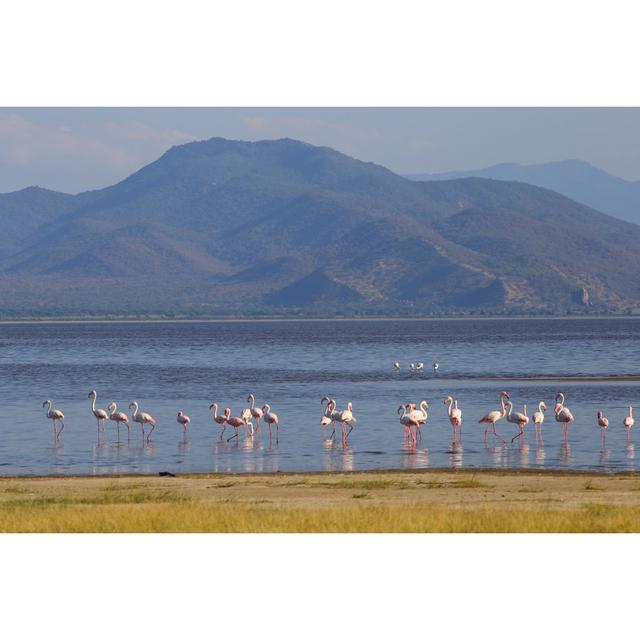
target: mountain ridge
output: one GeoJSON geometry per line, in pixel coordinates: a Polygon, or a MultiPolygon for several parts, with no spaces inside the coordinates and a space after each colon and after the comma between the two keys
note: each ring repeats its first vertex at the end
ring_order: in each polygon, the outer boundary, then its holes
{"type": "Polygon", "coordinates": [[[520,182],[472,177],[433,181],[411,181],[375,163],[363,162],[331,149],[289,139],[249,142],[214,138],[172,147],[159,158],[113,186],[72,195],[37,189],[0,195],[0,236],[12,238],[0,259],[0,316],[154,314],[185,317],[225,315],[403,315],[459,313],[628,313],[640,308],[640,227],[606,215],[551,190],[520,182]]]}

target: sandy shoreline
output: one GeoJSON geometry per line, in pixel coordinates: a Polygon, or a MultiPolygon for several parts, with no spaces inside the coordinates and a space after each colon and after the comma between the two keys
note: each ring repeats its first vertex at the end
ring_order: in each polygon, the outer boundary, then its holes
{"type": "Polygon", "coordinates": [[[167,477],[133,475],[121,476],[27,477],[0,478],[0,531],[69,532],[387,532],[640,531],[640,474],[627,472],[611,474],[546,470],[428,470],[418,471],[393,471],[247,474],[243,475],[205,474],[167,477]]]}

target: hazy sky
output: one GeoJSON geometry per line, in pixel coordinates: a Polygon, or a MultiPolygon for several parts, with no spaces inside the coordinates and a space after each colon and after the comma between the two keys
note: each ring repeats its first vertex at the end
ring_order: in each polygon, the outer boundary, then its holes
{"type": "Polygon", "coordinates": [[[291,137],[319,145],[326,145],[363,160],[377,162],[399,173],[435,172],[478,168],[501,162],[533,163],[574,158],[585,160],[623,178],[640,181],[640,108],[526,108],[235,108],[0,108],[0,193],[35,185],[71,193],[110,185],[153,160],[174,144],[217,136],[248,140],[291,137]]]}

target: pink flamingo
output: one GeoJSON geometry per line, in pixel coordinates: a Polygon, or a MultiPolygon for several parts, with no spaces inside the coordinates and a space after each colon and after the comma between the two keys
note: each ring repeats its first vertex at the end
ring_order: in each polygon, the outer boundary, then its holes
{"type": "Polygon", "coordinates": [[[118,440],[119,442],[119,432],[120,424],[122,423],[126,424],[128,431],[128,440],[130,440],[130,428],[129,424],[128,417],[124,412],[117,412],[117,405],[114,401],[108,404],[109,415],[109,419],[116,422],[117,426],[118,440]]]}
{"type": "Polygon", "coordinates": [[[100,433],[101,425],[104,431],[105,422],[109,417],[107,412],[102,409],[96,409],[97,394],[96,390],[91,390],[87,397],[92,398],[92,412],[97,420],[98,438],[100,437],[100,433]]]}
{"type": "Polygon", "coordinates": [[[456,442],[456,432],[457,428],[460,428],[460,436],[462,436],[461,425],[462,427],[462,413],[457,404],[457,400],[454,401],[453,397],[450,394],[443,399],[443,403],[449,405],[447,411],[449,419],[453,429],[453,439],[454,445],[456,442]]]}
{"type": "Polygon", "coordinates": [[[58,440],[60,435],[64,429],[65,426],[63,421],[64,419],[64,415],[62,411],[58,409],[52,409],[51,407],[52,403],[50,399],[43,402],[42,406],[47,408],[46,414],[47,418],[51,419],[53,428],[54,435],[56,440],[58,440]],[[56,421],[58,421],[61,423],[61,427],[58,432],[56,425],[56,421]]]}
{"type": "Polygon", "coordinates": [[[623,419],[623,424],[626,429],[627,441],[627,445],[630,445],[630,437],[631,429],[634,425],[633,410],[632,406],[628,406],[628,415],[623,419]]]}
{"type": "MultiPolygon", "coordinates": [[[[239,433],[238,430],[241,428],[246,428],[248,433],[252,433],[249,428],[249,423],[246,417],[227,417],[226,423],[230,426],[234,428],[235,434],[229,438],[227,438],[227,442],[234,438],[238,437],[239,433]]],[[[229,412],[230,415],[230,409],[229,412]]]]}
{"type": "Polygon", "coordinates": [[[417,408],[415,403],[410,403],[406,406],[411,416],[417,423],[416,431],[416,435],[421,439],[421,428],[428,420],[428,412],[429,404],[425,399],[420,402],[419,408],[417,408]]]}
{"type": "Polygon", "coordinates": [[[221,441],[224,433],[226,429],[226,423],[231,413],[231,408],[225,408],[223,415],[217,416],[218,404],[214,402],[209,407],[210,410],[213,409],[213,418],[216,423],[222,427],[222,430],[220,434],[221,441]]]}
{"type": "Polygon", "coordinates": [[[495,410],[489,412],[479,420],[479,424],[483,423],[487,423],[487,427],[485,429],[484,440],[486,444],[487,433],[490,426],[492,427],[494,435],[503,442],[505,441],[497,432],[495,426],[496,422],[505,417],[506,413],[505,399],[509,400],[509,394],[505,391],[501,391],[500,394],[501,410],[495,410]]]}
{"type": "Polygon", "coordinates": [[[564,406],[565,398],[563,393],[558,393],[556,397],[556,403],[554,407],[555,417],[556,421],[562,424],[563,438],[566,443],[568,439],[568,428],[570,424],[574,419],[573,415],[569,409],[564,406]]]}
{"type": "Polygon", "coordinates": [[[536,443],[543,444],[542,437],[542,426],[545,417],[544,413],[547,409],[546,405],[542,400],[538,406],[538,410],[533,415],[533,420],[535,432],[536,439],[536,443]]]}
{"type": "Polygon", "coordinates": [[[323,432],[324,440],[327,440],[327,428],[329,425],[333,425],[334,421],[332,414],[336,407],[335,401],[330,398],[326,396],[321,400],[321,404],[327,403],[322,417],[320,423],[323,428],[323,432]]]}
{"type": "MultiPolygon", "coordinates": [[[[349,402],[346,410],[341,411],[339,410],[335,410],[331,412],[331,418],[336,422],[340,422],[342,429],[342,444],[344,448],[347,445],[348,437],[353,429],[353,423],[357,421],[355,415],[354,417],[352,403],[349,402]],[[350,426],[349,432],[346,431],[346,425],[349,424],[350,426]]],[[[332,439],[335,435],[335,427],[334,427],[331,437],[332,439]]]]}
{"type": "Polygon", "coordinates": [[[262,412],[264,420],[268,425],[269,427],[270,440],[272,434],[271,428],[274,424],[276,428],[276,441],[278,444],[279,438],[279,420],[277,414],[271,411],[270,405],[265,403],[262,408],[262,412]]]}
{"type": "Polygon", "coordinates": [[[183,426],[183,433],[185,433],[186,434],[188,426],[190,423],[190,419],[187,415],[186,416],[182,410],[180,410],[177,415],[176,421],[183,426]]]}
{"type": "Polygon", "coordinates": [[[417,417],[413,415],[409,410],[409,404],[399,406],[397,412],[400,416],[400,423],[403,425],[405,433],[404,437],[410,446],[415,447],[417,443],[417,430],[419,425],[417,417]]]}
{"type": "Polygon", "coordinates": [[[258,407],[255,407],[255,399],[251,392],[248,396],[247,400],[250,404],[249,410],[252,418],[256,419],[256,426],[255,430],[258,431],[260,427],[260,421],[263,416],[263,410],[258,407]]]}
{"type": "Polygon", "coordinates": [[[156,420],[149,414],[145,412],[138,412],[138,404],[136,401],[132,401],[129,406],[129,409],[132,410],[132,419],[141,425],[143,444],[145,440],[145,425],[148,424],[152,425],[150,430],[146,436],[147,445],[150,441],[151,434],[155,428],[156,424],[156,420]]]}
{"type": "Polygon", "coordinates": [[[600,428],[601,434],[601,444],[603,450],[605,447],[606,434],[606,430],[609,426],[609,422],[602,411],[597,411],[597,421],[600,428]]]}
{"type": "Polygon", "coordinates": [[[518,429],[518,433],[513,437],[511,442],[514,442],[518,438],[522,436],[524,442],[524,429],[529,422],[529,418],[527,414],[527,405],[523,404],[523,413],[513,411],[513,402],[509,400],[508,404],[509,406],[509,410],[506,417],[507,421],[517,425],[518,429]]]}

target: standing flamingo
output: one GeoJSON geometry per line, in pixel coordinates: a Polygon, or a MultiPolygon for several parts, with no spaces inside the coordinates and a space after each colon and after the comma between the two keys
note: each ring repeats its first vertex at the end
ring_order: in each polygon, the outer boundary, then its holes
{"type": "Polygon", "coordinates": [[[544,421],[545,417],[544,413],[547,409],[546,405],[542,400],[538,406],[538,411],[534,412],[533,416],[533,420],[536,439],[536,443],[543,444],[542,437],[542,425],[544,421]]]}
{"type": "Polygon", "coordinates": [[[601,447],[604,451],[605,447],[606,435],[606,430],[609,426],[609,422],[602,411],[597,411],[597,421],[600,428],[601,436],[601,447]]]}
{"type": "Polygon", "coordinates": [[[447,411],[449,419],[453,429],[453,440],[456,444],[456,431],[459,426],[461,433],[462,419],[462,414],[461,410],[457,407],[457,400],[454,401],[453,397],[450,394],[443,399],[443,403],[449,405],[447,411]]]}
{"type": "Polygon", "coordinates": [[[250,404],[249,408],[251,415],[256,421],[256,433],[260,427],[260,421],[263,416],[263,411],[260,407],[255,407],[255,400],[254,395],[250,393],[247,399],[250,404]]]}
{"type": "Polygon", "coordinates": [[[522,443],[524,440],[524,429],[529,422],[529,418],[527,414],[527,405],[523,404],[523,413],[513,411],[513,402],[509,400],[508,404],[509,406],[509,410],[506,417],[507,421],[517,425],[518,429],[518,433],[512,438],[512,442],[514,442],[516,438],[523,437],[522,443]]]}
{"type": "Polygon", "coordinates": [[[119,442],[119,432],[120,424],[122,423],[126,424],[128,431],[128,441],[130,438],[130,429],[128,417],[125,412],[117,412],[117,405],[114,401],[108,404],[109,415],[109,419],[116,422],[117,426],[118,440],[119,442]]]}
{"type": "Polygon", "coordinates": [[[136,401],[132,401],[129,406],[129,409],[132,410],[132,419],[141,425],[142,434],[144,443],[145,437],[145,424],[151,424],[152,426],[150,431],[146,436],[146,442],[149,443],[151,435],[157,423],[155,419],[148,413],[138,411],[138,404],[136,401]]]}
{"type": "Polygon", "coordinates": [[[265,403],[262,408],[263,415],[264,421],[269,425],[269,429],[270,440],[272,433],[271,428],[274,424],[276,428],[276,444],[279,440],[279,420],[277,414],[271,411],[270,405],[265,403]]]}
{"type": "Polygon", "coordinates": [[[574,419],[573,415],[569,409],[564,406],[565,398],[563,393],[558,393],[556,397],[556,403],[554,407],[555,417],[555,421],[562,423],[563,438],[566,444],[568,440],[568,429],[569,425],[574,419]]]}
{"type": "MultiPolygon", "coordinates": [[[[247,429],[248,433],[252,434],[253,432],[252,428],[249,427],[250,423],[246,417],[239,417],[227,417],[226,423],[230,426],[234,428],[235,434],[227,439],[227,442],[234,438],[239,436],[238,429],[243,428],[247,429]]],[[[230,409],[229,412],[230,415],[230,409]]]]}
{"type": "Polygon", "coordinates": [[[177,423],[181,424],[183,428],[183,432],[186,436],[187,429],[190,423],[190,419],[187,415],[186,416],[182,410],[180,410],[177,415],[176,419],[177,423]]]}
{"type": "Polygon", "coordinates": [[[633,410],[632,406],[628,406],[628,415],[623,419],[623,424],[626,429],[627,441],[627,445],[630,445],[630,435],[631,429],[634,425],[633,410]]]}
{"type": "Polygon", "coordinates": [[[98,438],[100,437],[100,431],[101,425],[104,431],[105,422],[109,417],[108,413],[102,409],[96,409],[97,393],[95,389],[90,391],[88,397],[92,399],[92,411],[97,420],[98,438]]]}
{"type": "MultiPolygon", "coordinates": [[[[342,411],[332,411],[332,418],[341,423],[342,431],[342,441],[343,447],[347,445],[348,437],[353,429],[353,425],[357,420],[353,413],[352,403],[349,402],[346,409],[342,411]],[[346,426],[348,423],[350,427],[348,433],[346,430],[346,426]]],[[[335,435],[335,427],[332,436],[335,435]]]]}
{"type": "Polygon", "coordinates": [[[480,419],[478,423],[487,423],[487,427],[485,429],[484,440],[486,444],[487,433],[490,426],[492,427],[494,435],[503,442],[506,441],[497,433],[495,423],[506,416],[506,410],[505,399],[509,400],[509,394],[505,391],[501,391],[500,394],[501,410],[496,410],[488,412],[485,416],[480,419]]]}
{"type": "Polygon", "coordinates": [[[415,447],[417,443],[417,437],[418,421],[416,416],[412,416],[408,404],[399,406],[397,412],[400,416],[400,422],[404,427],[405,433],[405,437],[409,445],[415,447]],[[415,429],[416,434],[413,433],[415,429]]]}
{"type": "Polygon", "coordinates": [[[421,428],[428,420],[428,411],[429,405],[426,400],[422,400],[419,405],[418,409],[414,403],[410,403],[406,406],[412,418],[416,420],[417,423],[416,432],[421,440],[421,428]]]}
{"type": "Polygon", "coordinates": [[[47,408],[46,414],[47,418],[51,419],[55,438],[57,441],[65,426],[63,421],[64,419],[64,415],[62,411],[58,409],[52,409],[51,407],[52,403],[50,399],[43,402],[42,406],[47,408]],[[58,432],[56,428],[56,421],[59,421],[62,425],[58,432]]]}
{"type": "Polygon", "coordinates": [[[323,428],[324,440],[327,440],[327,427],[334,424],[334,419],[332,415],[336,405],[334,400],[326,396],[321,400],[321,404],[327,403],[326,404],[323,415],[320,421],[320,423],[323,428]]]}
{"type": "Polygon", "coordinates": [[[230,408],[225,408],[223,415],[219,416],[217,415],[218,405],[217,403],[212,403],[209,407],[210,410],[213,409],[213,418],[216,423],[222,427],[222,430],[220,434],[221,441],[224,433],[226,429],[226,422],[230,416],[231,410],[230,408]]]}

